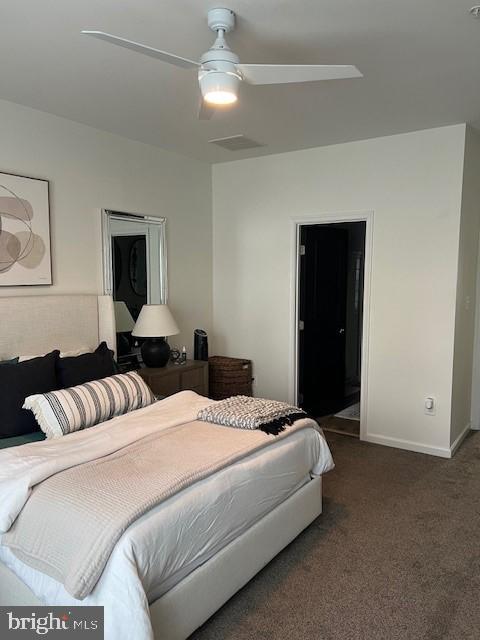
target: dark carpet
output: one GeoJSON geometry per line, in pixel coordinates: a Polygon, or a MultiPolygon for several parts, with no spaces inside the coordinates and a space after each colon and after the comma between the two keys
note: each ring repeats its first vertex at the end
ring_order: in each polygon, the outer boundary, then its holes
{"type": "Polygon", "coordinates": [[[324,477],[324,513],[214,616],[192,636],[191,640],[398,640],[479,640],[480,634],[480,433],[470,434],[452,461],[364,443],[349,437],[327,434],[337,467],[324,477]]]}

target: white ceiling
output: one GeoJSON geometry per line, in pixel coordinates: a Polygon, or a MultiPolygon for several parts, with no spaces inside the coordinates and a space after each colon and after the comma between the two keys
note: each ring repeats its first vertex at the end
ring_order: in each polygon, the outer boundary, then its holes
{"type": "Polygon", "coordinates": [[[206,10],[219,3],[195,0],[2,0],[0,15],[0,97],[106,130],[211,162],[216,162],[367,138],[466,121],[480,126],[480,22],[467,15],[474,0],[227,0],[226,4],[237,13],[237,29],[227,40],[243,62],[333,64],[355,64],[365,74],[363,79],[274,86],[242,86],[238,106],[208,121],[197,121],[197,87],[195,71],[186,71],[79,34],[82,28],[103,30],[196,60],[212,44],[213,34],[206,25],[206,10]],[[232,152],[209,145],[207,140],[241,133],[267,145],[261,149],[232,152]]]}

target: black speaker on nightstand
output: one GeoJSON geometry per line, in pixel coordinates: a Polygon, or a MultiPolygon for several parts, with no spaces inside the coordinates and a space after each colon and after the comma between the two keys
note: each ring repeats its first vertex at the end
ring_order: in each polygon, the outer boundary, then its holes
{"type": "Polygon", "coordinates": [[[206,331],[199,329],[194,329],[194,359],[208,361],[208,337],[206,331]]]}

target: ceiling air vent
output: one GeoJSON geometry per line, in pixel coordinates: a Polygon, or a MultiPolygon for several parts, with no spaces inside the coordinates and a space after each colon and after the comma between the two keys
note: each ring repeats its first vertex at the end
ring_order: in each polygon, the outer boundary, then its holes
{"type": "Polygon", "coordinates": [[[209,140],[209,143],[217,145],[230,151],[237,151],[265,146],[265,145],[248,138],[245,136],[240,134],[233,136],[209,140]]]}

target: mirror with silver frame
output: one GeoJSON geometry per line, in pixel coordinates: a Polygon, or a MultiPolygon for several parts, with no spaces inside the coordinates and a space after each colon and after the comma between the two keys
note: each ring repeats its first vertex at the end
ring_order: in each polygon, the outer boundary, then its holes
{"type": "Polygon", "coordinates": [[[167,302],[167,261],[166,257],[165,218],[128,213],[104,209],[102,215],[104,293],[113,296],[117,329],[117,352],[120,363],[129,361],[133,363],[137,361],[138,349],[130,335],[143,304],[163,304],[167,302]]]}

